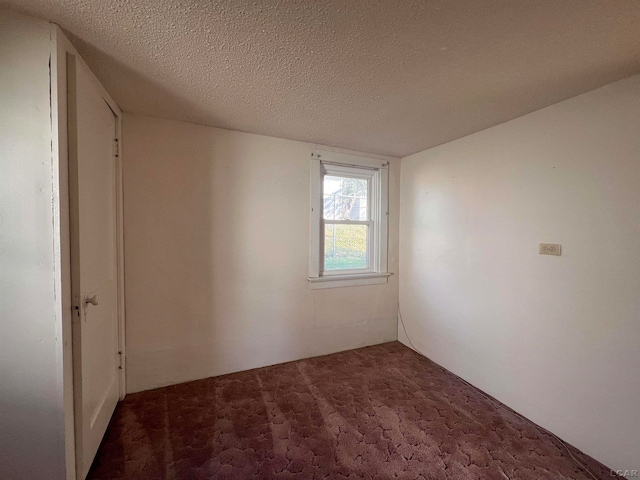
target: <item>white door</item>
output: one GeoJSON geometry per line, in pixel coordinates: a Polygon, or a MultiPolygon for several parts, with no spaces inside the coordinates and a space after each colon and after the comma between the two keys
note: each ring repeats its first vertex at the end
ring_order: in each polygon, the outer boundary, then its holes
{"type": "Polygon", "coordinates": [[[73,354],[74,360],[74,397],[77,477],[82,479],[86,477],[119,398],[118,297],[118,281],[116,203],[116,117],[106,102],[87,68],[70,55],[68,59],[70,196],[71,220],[72,290],[74,305],[73,354]]]}

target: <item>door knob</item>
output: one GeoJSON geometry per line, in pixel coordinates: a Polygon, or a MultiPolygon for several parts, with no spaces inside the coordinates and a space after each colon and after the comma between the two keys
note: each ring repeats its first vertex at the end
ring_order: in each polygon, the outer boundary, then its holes
{"type": "Polygon", "coordinates": [[[93,295],[95,296],[85,298],[85,304],[88,305],[90,304],[96,306],[98,305],[97,295],[93,295]]]}

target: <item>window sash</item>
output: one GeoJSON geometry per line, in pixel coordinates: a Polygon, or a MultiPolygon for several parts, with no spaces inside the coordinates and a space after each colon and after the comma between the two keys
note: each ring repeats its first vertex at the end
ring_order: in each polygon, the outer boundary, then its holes
{"type": "Polygon", "coordinates": [[[311,238],[309,246],[309,281],[313,288],[328,288],[344,286],[386,283],[387,271],[388,193],[388,171],[389,161],[328,152],[320,152],[312,151],[311,156],[311,221],[310,230],[311,238]],[[368,233],[368,268],[324,270],[324,245],[327,225],[341,225],[339,224],[366,225],[368,233]],[[367,220],[338,220],[324,219],[324,175],[367,179],[368,183],[367,198],[368,202],[367,220]],[[322,281],[323,276],[328,282],[322,281]]]}
{"type": "Polygon", "coordinates": [[[375,245],[374,240],[374,221],[331,220],[327,220],[321,219],[320,257],[321,261],[321,275],[325,276],[350,274],[357,273],[369,273],[375,271],[374,265],[373,246],[375,245]],[[325,238],[327,225],[365,225],[367,228],[367,250],[366,254],[367,266],[362,268],[340,269],[325,269],[325,238]]]}
{"type": "Polygon", "coordinates": [[[320,196],[322,204],[322,210],[320,213],[321,219],[328,221],[330,219],[324,219],[324,200],[325,196],[324,187],[324,182],[325,176],[331,176],[345,178],[363,179],[367,181],[367,222],[372,220],[373,192],[373,179],[376,175],[377,169],[367,169],[371,171],[364,171],[355,167],[328,165],[323,163],[321,164],[320,187],[320,196]]]}
{"type": "Polygon", "coordinates": [[[350,224],[355,225],[366,225],[370,226],[374,225],[374,221],[370,220],[361,221],[351,220],[337,220],[325,219],[321,219],[322,223],[325,224],[338,224],[346,225],[350,224]]]}
{"type": "Polygon", "coordinates": [[[375,271],[374,251],[376,227],[375,223],[372,219],[373,193],[373,179],[378,171],[371,168],[368,172],[356,167],[330,165],[322,164],[321,179],[320,177],[322,207],[320,226],[320,272],[321,276],[341,275],[359,273],[369,273],[375,271]],[[324,218],[324,182],[325,176],[329,176],[345,178],[365,179],[367,182],[367,198],[366,202],[367,214],[367,220],[337,220],[324,218]],[[325,246],[326,225],[365,225],[367,228],[366,235],[367,239],[366,246],[366,262],[367,266],[362,268],[326,269],[325,264],[326,255],[325,246]]]}
{"type": "MultiPolygon", "coordinates": [[[[333,222],[329,222],[323,223],[321,239],[321,275],[324,276],[340,275],[360,273],[370,273],[375,271],[373,267],[372,248],[372,234],[373,230],[369,224],[370,222],[361,222],[358,224],[363,224],[367,226],[367,254],[366,256],[367,266],[362,268],[336,269],[325,269],[325,237],[326,231],[325,226],[333,224],[333,222]]],[[[346,223],[337,223],[341,225],[346,223]]]]}

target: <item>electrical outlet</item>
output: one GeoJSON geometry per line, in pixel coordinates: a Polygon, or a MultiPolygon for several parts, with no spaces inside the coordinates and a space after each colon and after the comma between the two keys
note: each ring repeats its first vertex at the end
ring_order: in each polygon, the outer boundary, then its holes
{"type": "Polygon", "coordinates": [[[560,256],[561,254],[561,245],[559,244],[554,244],[540,243],[539,246],[539,254],[551,255],[560,256]]]}

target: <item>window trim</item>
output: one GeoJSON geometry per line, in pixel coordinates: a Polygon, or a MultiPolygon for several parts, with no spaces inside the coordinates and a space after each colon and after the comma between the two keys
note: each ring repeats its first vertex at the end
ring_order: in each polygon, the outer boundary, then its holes
{"type": "Polygon", "coordinates": [[[324,219],[322,203],[320,209],[320,261],[319,268],[320,276],[330,276],[375,273],[377,265],[375,254],[375,246],[377,242],[376,215],[377,200],[379,173],[378,169],[365,169],[351,166],[347,167],[321,162],[320,195],[321,203],[324,198],[324,177],[328,175],[346,178],[359,178],[367,181],[367,220],[362,221],[344,220],[328,220],[324,219]],[[363,268],[328,270],[324,269],[324,243],[327,224],[338,225],[367,225],[367,266],[363,268]]]}
{"type": "Polygon", "coordinates": [[[310,186],[311,206],[309,261],[309,280],[310,288],[328,288],[386,283],[389,275],[387,268],[388,220],[388,161],[333,152],[311,151],[311,182],[310,186]],[[370,264],[367,269],[339,270],[332,272],[323,272],[323,240],[322,236],[324,227],[323,214],[323,171],[326,167],[328,171],[341,172],[346,175],[359,174],[370,178],[369,205],[369,221],[373,224],[370,230],[369,246],[370,250],[369,260],[370,264]],[[361,170],[374,170],[373,174],[363,174],[361,170]]]}

